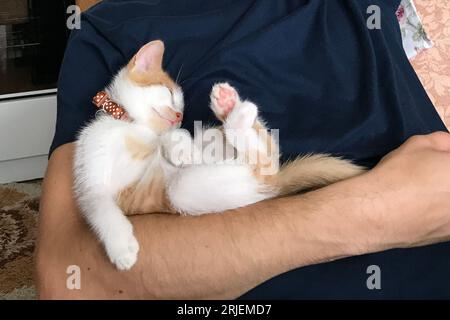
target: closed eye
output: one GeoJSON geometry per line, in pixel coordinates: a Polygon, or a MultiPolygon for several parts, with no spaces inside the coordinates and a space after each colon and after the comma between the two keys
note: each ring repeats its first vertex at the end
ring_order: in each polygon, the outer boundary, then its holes
{"type": "Polygon", "coordinates": [[[175,107],[174,93],[172,89],[173,88],[167,87],[166,87],[168,90],[170,94],[170,97],[172,105],[174,105],[175,107]]]}
{"type": "Polygon", "coordinates": [[[170,93],[170,97],[172,105],[174,105],[174,94],[171,88],[168,88],[168,89],[170,93]]]}

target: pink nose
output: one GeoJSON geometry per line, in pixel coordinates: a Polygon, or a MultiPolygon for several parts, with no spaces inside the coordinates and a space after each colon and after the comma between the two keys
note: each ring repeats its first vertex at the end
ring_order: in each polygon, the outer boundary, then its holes
{"type": "Polygon", "coordinates": [[[176,112],[175,114],[176,122],[181,122],[183,118],[183,114],[180,112],[176,112]]]}

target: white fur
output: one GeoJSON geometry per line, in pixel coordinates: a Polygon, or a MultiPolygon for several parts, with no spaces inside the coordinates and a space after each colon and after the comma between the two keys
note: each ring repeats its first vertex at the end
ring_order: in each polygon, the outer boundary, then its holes
{"type": "Polygon", "coordinates": [[[106,90],[110,97],[114,97],[114,101],[123,106],[125,106],[131,118],[135,119],[135,122],[148,126],[149,116],[154,115],[150,108],[154,108],[158,109],[166,106],[170,106],[174,109],[183,113],[184,105],[183,93],[181,88],[175,88],[172,95],[168,88],[162,85],[144,86],[137,86],[131,81],[127,75],[127,71],[126,67],[117,74],[112,83],[106,90]]]}
{"type": "Polygon", "coordinates": [[[107,253],[112,262],[121,270],[130,268],[136,261],[139,248],[137,241],[134,237],[132,225],[117,206],[115,198],[119,191],[140,178],[146,169],[147,163],[133,160],[129,152],[127,152],[124,140],[124,135],[133,135],[150,143],[156,139],[156,135],[143,126],[116,120],[109,116],[102,116],[94,121],[82,131],[76,144],[74,173],[75,177],[75,190],[80,208],[85,217],[104,245],[107,253]]]}
{"type": "Polygon", "coordinates": [[[248,166],[223,164],[224,165],[206,165],[192,166],[184,169],[168,181],[168,196],[174,208],[180,213],[192,215],[198,215],[208,213],[220,212],[248,205],[268,198],[268,192],[260,192],[265,189],[255,178],[248,166]]]}

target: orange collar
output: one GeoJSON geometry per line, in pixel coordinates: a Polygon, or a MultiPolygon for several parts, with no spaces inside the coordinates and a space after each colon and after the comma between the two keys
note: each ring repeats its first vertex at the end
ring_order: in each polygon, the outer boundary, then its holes
{"type": "Polygon", "coordinates": [[[99,91],[95,96],[92,101],[95,106],[103,110],[112,116],[116,119],[121,119],[125,114],[126,113],[124,108],[115,102],[111,100],[107,93],[104,91],[99,91]]]}

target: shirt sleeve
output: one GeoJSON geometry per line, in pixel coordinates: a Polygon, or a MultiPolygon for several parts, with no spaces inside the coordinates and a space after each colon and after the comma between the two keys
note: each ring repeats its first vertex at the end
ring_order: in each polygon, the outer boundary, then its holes
{"type": "Polygon", "coordinates": [[[107,85],[113,75],[118,69],[125,59],[109,40],[105,37],[83,16],[81,23],[81,28],[73,31],[69,40],[61,68],[58,83],[56,129],[53,141],[50,150],[50,154],[58,147],[67,143],[73,142],[81,128],[90,120],[94,117],[96,111],[91,101],[93,96],[107,85]]]}

